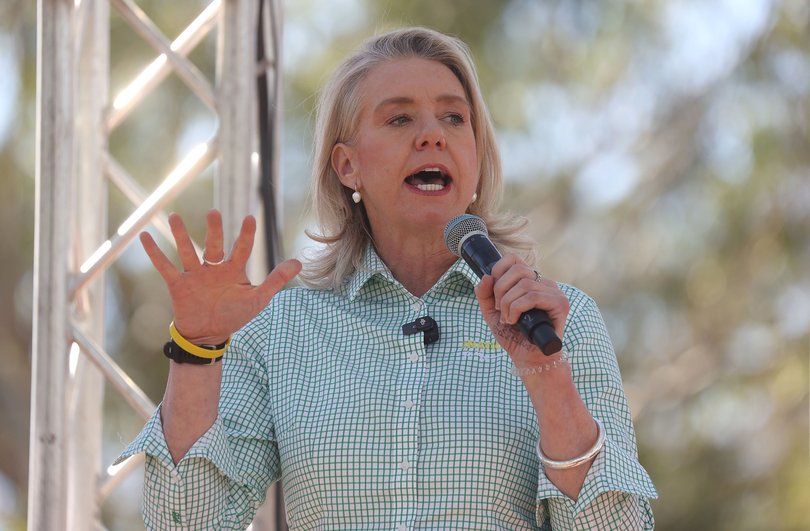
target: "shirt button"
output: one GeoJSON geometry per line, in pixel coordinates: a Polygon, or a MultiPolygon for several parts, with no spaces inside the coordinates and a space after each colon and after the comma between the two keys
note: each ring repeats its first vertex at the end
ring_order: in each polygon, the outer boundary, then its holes
{"type": "Polygon", "coordinates": [[[410,464],[408,460],[406,459],[404,459],[400,464],[400,468],[404,471],[408,471],[410,467],[410,464]]]}
{"type": "Polygon", "coordinates": [[[404,524],[398,524],[396,528],[397,531],[407,531],[407,526],[404,524]]]}
{"type": "Polygon", "coordinates": [[[409,354],[407,359],[412,362],[417,362],[419,358],[417,354],[415,353],[411,353],[413,354],[409,354]]]}
{"type": "Polygon", "coordinates": [[[404,401],[403,405],[409,410],[414,408],[415,406],[415,404],[411,399],[404,401]]]}
{"type": "Polygon", "coordinates": [[[423,304],[419,301],[412,303],[412,309],[417,312],[420,312],[423,306],[423,304]]]}

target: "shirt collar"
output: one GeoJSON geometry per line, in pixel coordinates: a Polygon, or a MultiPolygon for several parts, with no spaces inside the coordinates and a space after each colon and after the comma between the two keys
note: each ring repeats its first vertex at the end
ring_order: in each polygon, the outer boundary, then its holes
{"type": "MultiPolygon", "coordinates": [[[[354,300],[369,280],[378,275],[383,279],[395,284],[399,284],[383,261],[378,255],[372,244],[368,243],[359,266],[346,282],[346,294],[350,300],[354,300]]],[[[431,291],[437,286],[444,284],[455,276],[459,275],[466,279],[474,286],[478,283],[478,277],[464,260],[458,259],[442,276],[431,291]]]]}
{"type": "Polygon", "coordinates": [[[350,301],[354,300],[367,282],[376,275],[381,275],[382,277],[393,281],[394,279],[390,271],[377,254],[371,243],[368,243],[365,250],[359,266],[349,278],[346,287],[346,293],[350,301]]]}

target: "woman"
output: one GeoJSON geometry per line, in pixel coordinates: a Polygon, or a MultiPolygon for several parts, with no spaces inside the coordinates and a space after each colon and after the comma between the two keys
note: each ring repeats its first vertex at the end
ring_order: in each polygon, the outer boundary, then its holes
{"type": "Polygon", "coordinates": [[[184,270],[179,272],[146,233],[140,240],[170,290],[175,319],[166,354],[172,359],[164,402],[139,437],[121,457],[147,452],[144,518],[148,527],[246,528],[271,481],[282,478],[290,528],[652,529],[649,499],[656,492],[636,457],[635,438],[610,340],[594,302],[579,290],[541,277],[532,267],[531,243],[520,233],[524,223],[498,213],[502,181],[494,135],[466,46],[456,39],[418,27],[377,36],[337,69],[323,92],[318,112],[313,197],[322,233],[313,237],[326,245],[299,276],[307,287],[279,290],[301,270],[295,259],[280,264],[259,287],[251,286],[244,273],[255,230],[254,218],[247,217],[229,258],[225,258],[220,215],[210,211],[202,265],[178,216],[169,217],[184,270]],[[447,250],[442,233],[449,220],[465,212],[481,216],[504,256],[480,282],[470,268],[447,250]],[[565,350],[547,357],[515,330],[518,317],[532,307],[547,311],[565,350]],[[427,329],[412,325],[429,316],[427,329]]]}

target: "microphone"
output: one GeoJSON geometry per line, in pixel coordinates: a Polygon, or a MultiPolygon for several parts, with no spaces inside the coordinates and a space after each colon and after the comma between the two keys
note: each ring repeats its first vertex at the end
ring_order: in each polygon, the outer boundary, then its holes
{"type": "MultiPolygon", "coordinates": [[[[449,221],[444,232],[444,237],[447,248],[455,255],[463,258],[480,279],[486,274],[491,274],[493,265],[503,257],[489,238],[485,222],[479,217],[468,214],[462,214],[449,221]]],[[[520,316],[517,325],[521,332],[547,356],[551,355],[561,350],[562,342],[557,336],[547,312],[537,309],[532,309],[525,312],[520,316]]]]}

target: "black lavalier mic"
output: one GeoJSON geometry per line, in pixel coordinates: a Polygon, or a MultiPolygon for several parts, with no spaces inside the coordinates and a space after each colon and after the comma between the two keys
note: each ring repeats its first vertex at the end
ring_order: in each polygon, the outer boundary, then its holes
{"type": "MultiPolygon", "coordinates": [[[[462,214],[449,221],[444,232],[445,243],[452,253],[463,258],[479,277],[491,274],[492,268],[502,257],[500,253],[488,237],[488,232],[484,221],[479,217],[467,214],[462,214]]],[[[542,350],[545,355],[551,355],[561,350],[562,344],[553,327],[549,315],[544,310],[532,309],[523,313],[518,320],[517,326],[528,339],[542,350]]]]}
{"type": "Polygon", "coordinates": [[[439,327],[437,322],[429,316],[424,316],[402,326],[403,335],[411,335],[420,332],[424,332],[424,344],[427,345],[434,343],[439,340],[439,327]]]}

